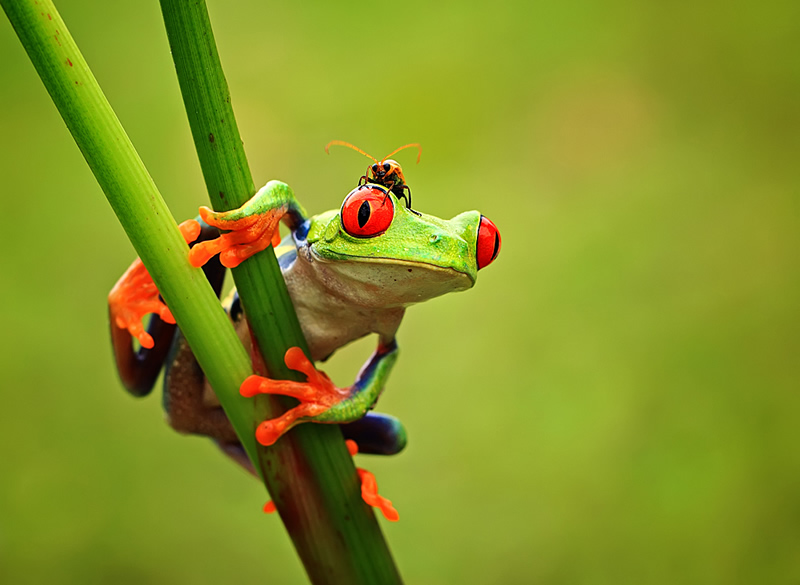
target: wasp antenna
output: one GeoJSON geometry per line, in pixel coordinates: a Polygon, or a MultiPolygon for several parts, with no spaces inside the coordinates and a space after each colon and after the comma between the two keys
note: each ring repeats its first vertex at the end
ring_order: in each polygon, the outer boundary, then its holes
{"type": "Polygon", "coordinates": [[[339,145],[343,146],[348,147],[364,155],[372,160],[377,163],[378,160],[364,151],[357,147],[352,144],[339,140],[333,140],[326,145],[325,149],[326,153],[329,153],[329,148],[333,145],[339,145]]]}
{"type": "Polygon", "coordinates": [[[419,163],[421,155],[421,145],[418,143],[412,143],[400,147],[395,150],[391,153],[385,156],[382,160],[385,160],[390,157],[402,150],[407,148],[414,147],[418,148],[417,164],[419,163]]]}

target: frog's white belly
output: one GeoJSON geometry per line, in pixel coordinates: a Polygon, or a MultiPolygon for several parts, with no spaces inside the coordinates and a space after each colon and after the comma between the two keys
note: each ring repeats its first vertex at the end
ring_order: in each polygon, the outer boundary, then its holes
{"type": "Polygon", "coordinates": [[[404,307],[385,308],[354,303],[351,296],[345,297],[335,289],[326,285],[320,277],[314,260],[300,250],[295,261],[289,266],[282,270],[285,281],[310,351],[312,361],[325,360],[337,349],[370,333],[378,333],[384,341],[392,340],[404,313],[404,307]]]}

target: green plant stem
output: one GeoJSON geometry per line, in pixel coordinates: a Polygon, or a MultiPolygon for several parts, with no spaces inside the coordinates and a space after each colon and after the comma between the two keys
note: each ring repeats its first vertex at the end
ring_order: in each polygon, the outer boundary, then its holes
{"type": "MultiPolygon", "coordinates": [[[[363,503],[354,466],[336,425],[306,425],[296,427],[271,448],[259,450],[259,459],[265,481],[311,579],[314,583],[400,583],[400,578],[372,510],[363,503]]],[[[204,1],[160,0],[171,49],[196,148],[212,204],[216,210],[226,210],[238,207],[250,198],[255,190],[232,109],[229,91],[222,69],[204,1]]],[[[283,359],[286,349],[296,345],[306,350],[306,343],[271,247],[232,271],[251,327],[271,377],[293,377],[297,374],[286,369],[283,359]]],[[[265,417],[276,416],[266,400],[261,400],[256,410],[265,417]]],[[[284,399],[283,404],[294,405],[293,401],[284,399]]]]}
{"type": "MultiPolygon", "coordinates": [[[[120,221],[177,320],[249,455],[259,463],[268,485],[313,583],[400,583],[400,579],[371,510],[361,500],[352,460],[347,456],[337,428],[303,424],[271,449],[258,448],[253,436],[254,426],[266,415],[266,400],[259,405],[238,395],[238,385],[252,371],[249,359],[201,271],[190,267],[186,259],[187,250],[170,213],[55,8],[51,0],[0,0],[22,43],[120,221]]],[[[201,23],[195,14],[188,19],[201,27],[191,29],[197,33],[206,28],[206,42],[214,46],[204,4],[182,2],[175,14],[200,9],[201,23]]],[[[215,79],[228,97],[215,49],[216,70],[194,73],[198,85],[215,79]]],[[[189,34],[184,37],[171,35],[173,46],[201,48],[203,40],[189,34]]],[[[241,194],[235,187],[217,192],[236,192],[245,199],[252,193],[252,181],[247,176],[241,194]]],[[[227,156],[222,156],[220,168],[237,170],[227,156]]],[[[261,254],[275,269],[262,270],[276,272],[275,255],[261,254]]],[[[285,314],[279,306],[271,305],[266,314],[285,314]]],[[[220,117],[235,127],[231,111],[220,117]]],[[[257,312],[256,303],[245,304],[249,315],[257,312]]],[[[242,154],[240,169],[249,174],[242,154]]],[[[209,111],[222,112],[215,103],[209,111]]],[[[253,300],[259,296],[241,291],[253,300]]],[[[280,331],[279,318],[272,321],[280,331]]],[[[301,339],[292,344],[304,346],[301,339]]],[[[204,162],[204,174],[210,174],[204,162]]],[[[275,350],[282,357],[282,348],[275,350]]]]}
{"type": "Polygon", "coordinates": [[[14,28],[53,100],[136,250],[153,278],[197,356],[243,442],[255,451],[255,442],[252,436],[253,404],[238,394],[239,383],[253,370],[249,358],[201,270],[192,268],[187,261],[187,247],[167,207],[51,0],[0,0],[14,28]]]}

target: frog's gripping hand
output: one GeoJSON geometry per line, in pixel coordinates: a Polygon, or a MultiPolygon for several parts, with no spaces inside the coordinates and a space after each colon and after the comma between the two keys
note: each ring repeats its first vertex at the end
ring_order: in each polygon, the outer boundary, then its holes
{"type": "MultiPolygon", "coordinates": [[[[175,320],[167,306],[160,298],[158,289],[140,259],[137,258],[111,290],[108,297],[109,311],[112,324],[116,325],[119,329],[128,331],[130,335],[138,340],[142,347],[150,349],[154,347],[153,337],[143,328],[142,319],[146,314],[155,313],[166,323],[175,324],[175,320]]],[[[191,243],[200,235],[201,225],[196,220],[188,220],[179,225],[180,231],[187,243],[191,243]]]]}
{"type": "Polygon", "coordinates": [[[203,266],[209,259],[218,254],[222,265],[232,269],[248,258],[272,245],[276,246],[281,242],[277,224],[283,219],[292,230],[305,220],[305,213],[286,184],[278,181],[270,181],[240,208],[225,212],[216,212],[206,207],[200,207],[200,215],[205,222],[227,232],[216,239],[201,243],[193,247],[189,256],[190,263],[196,267],[203,266]]]}
{"type": "Polygon", "coordinates": [[[362,418],[374,404],[381,392],[398,353],[396,342],[392,341],[386,345],[381,345],[362,369],[353,385],[347,388],[337,388],[324,373],[318,371],[298,347],[289,348],[284,356],[287,367],[307,375],[307,382],[277,380],[253,375],[244,380],[239,390],[243,396],[250,397],[263,393],[290,396],[299,400],[300,404],[276,418],[261,422],[256,431],[256,438],[262,445],[269,446],[276,442],[284,433],[297,424],[304,422],[335,424],[348,423],[362,418]]]}
{"type": "MultiPolygon", "coordinates": [[[[371,417],[365,416],[375,403],[398,354],[397,343],[393,340],[385,345],[381,344],[359,373],[356,382],[350,388],[337,388],[325,374],[317,370],[299,347],[291,347],[285,354],[286,366],[306,375],[307,382],[275,380],[255,375],[249,377],[241,384],[240,393],[247,398],[263,393],[290,396],[299,400],[300,404],[276,418],[261,422],[256,431],[256,437],[259,443],[266,446],[272,445],[286,432],[295,425],[303,422],[364,424],[357,434],[368,443],[368,452],[391,453],[401,450],[405,444],[405,432],[397,419],[378,415],[371,417]],[[381,446],[375,451],[376,444],[381,446]]],[[[398,521],[399,515],[391,501],[379,495],[375,475],[362,468],[356,468],[361,484],[362,499],[369,505],[380,509],[387,520],[398,521]]],[[[358,452],[357,442],[348,439],[347,446],[352,456],[358,452]]],[[[273,512],[275,508],[271,501],[264,506],[265,513],[273,512]]]]}

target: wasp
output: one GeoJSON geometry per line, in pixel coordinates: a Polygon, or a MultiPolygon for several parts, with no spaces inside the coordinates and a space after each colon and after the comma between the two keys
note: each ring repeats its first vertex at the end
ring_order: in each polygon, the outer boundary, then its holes
{"type": "Polygon", "coordinates": [[[326,145],[325,150],[327,154],[331,145],[339,145],[348,147],[360,153],[373,160],[374,164],[370,165],[364,175],[360,177],[358,185],[362,186],[368,183],[378,184],[388,189],[399,199],[405,200],[407,208],[412,211],[411,206],[411,191],[405,181],[400,164],[389,157],[407,148],[415,147],[418,149],[417,164],[421,156],[421,144],[413,143],[402,146],[387,155],[383,159],[379,160],[352,144],[335,139],[326,145]]]}

